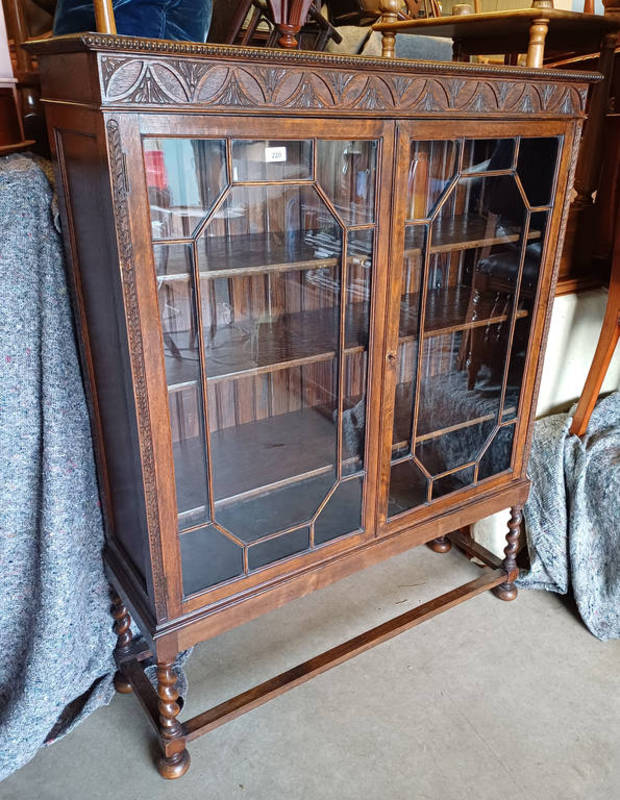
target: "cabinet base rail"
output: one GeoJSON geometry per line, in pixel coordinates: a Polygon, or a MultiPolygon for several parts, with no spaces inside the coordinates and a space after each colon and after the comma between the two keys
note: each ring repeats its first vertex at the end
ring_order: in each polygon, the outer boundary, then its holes
{"type": "Polygon", "coordinates": [[[377,645],[382,643],[458,604],[485,591],[496,588],[515,578],[502,565],[501,560],[460,532],[449,534],[450,541],[468,555],[477,557],[485,564],[478,577],[342,643],[195,716],[183,723],[178,723],[178,733],[172,738],[161,736],[161,699],[145,674],[140,662],[151,653],[117,653],[118,670],[133,689],[155,731],[159,738],[164,760],[177,761],[185,754],[185,768],[169,774],[159,771],[165,777],[180,777],[189,766],[189,757],[185,748],[186,743],[255,708],[289,690],[377,645]]]}

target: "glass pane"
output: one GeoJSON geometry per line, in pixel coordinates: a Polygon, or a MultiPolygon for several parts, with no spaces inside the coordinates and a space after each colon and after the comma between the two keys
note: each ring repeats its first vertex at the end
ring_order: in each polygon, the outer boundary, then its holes
{"type": "Polygon", "coordinates": [[[392,465],[391,470],[388,509],[388,515],[393,516],[427,502],[428,483],[427,479],[417,465],[412,460],[407,460],[392,465]]]}
{"type": "Polygon", "coordinates": [[[495,423],[492,419],[484,422],[469,425],[452,432],[417,441],[415,453],[417,458],[431,475],[437,475],[473,461],[478,457],[494,429],[495,423]]]}
{"type": "Polygon", "coordinates": [[[342,430],[343,445],[342,450],[342,468],[343,474],[351,474],[363,468],[366,422],[366,391],[367,369],[367,352],[359,352],[345,356],[344,389],[344,400],[342,430]]]}
{"type": "Polygon", "coordinates": [[[316,476],[301,480],[294,480],[279,488],[267,488],[241,498],[216,502],[215,507],[215,518],[222,527],[231,532],[245,543],[249,544],[262,537],[284,530],[302,523],[309,523],[335,482],[335,470],[327,469],[316,476]]]}
{"type": "Polygon", "coordinates": [[[517,166],[517,171],[530,207],[545,206],[551,202],[560,138],[521,138],[520,142],[517,166]]]}
{"type": "Polygon", "coordinates": [[[466,140],[464,148],[463,169],[463,174],[506,169],[512,168],[514,161],[515,139],[482,139],[480,140],[466,140]]]}
{"type": "Polygon", "coordinates": [[[268,181],[312,179],[312,141],[270,140],[233,140],[231,144],[232,152],[232,181],[268,181]]]}
{"type": "Polygon", "coordinates": [[[531,234],[523,263],[519,297],[518,313],[512,343],[506,391],[502,416],[503,421],[516,418],[521,392],[533,316],[534,304],[539,282],[543,244],[546,236],[548,212],[539,212],[531,216],[530,227],[531,234]]]}
{"type": "Polygon", "coordinates": [[[182,564],[183,589],[186,596],[200,591],[207,587],[243,574],[243,548],[212,526],[208,526],[189,531],[180,536],[180,544],[182,564]]]}
{"type": "Polygon", "coordinates": [[[507,343],[510,327],[507,322],[430,338],[425,341],[422,358],[417,432],[419,436],[483,418],[496,420],[499,410],[507,343]]]}
{"type": "Polygon", "coordinates": [[[368,342],[370,309],[371,287],[372,259],[374,240],[374,229],[354,230],[348,234],[347,247],[347,265],[348,271],[346,300],[347,304],[346,333],[345,338],[347,347],[355,346],[356,343],[363,342],[366,348],[368,342]]]}
{"type": "Polygon", "coordinates": [[[221,140],[173,138],[145,138],[143,143],[146,175],[152,227],[153,240],[162,239],[189,238],[210,210],[226,186],[226,157],[225,142],[221,140]]]}
{"type": "Polygon", "coordinates": [[[317,181],[330,199],[339,215],[346,225],[358,225],[372,223],[374,219],[374,212],[377,157],[377,141],[318,140],[317,145],[317,181]]]}
{"type": "Polygon", "coordinates": [[[427,501],[425,472],[433,476],[432,499],[509,468],[515,426],[503,426],[490,442],[497,425],[517,417],[549,211],[531,213],[531,208],[545,206],[551,199],[560,139],[493,139],[412,143],[408,195],[408,218],[429,221],[425,224],[406,225],[393,437],[393,459],[389,514],[427,501]],[[458,163],[458,150],[462,144],[462,161],[458,163]],[[479,462],[479,476],[472,465],[479,462]]]}
{"type": "Polygon", "coordinates": [[[218,272],[227,277],[279,271],[286,272],[295,267],[300,270],[309,270],[306,281],[312,281],[316,287],[315,294],[319,295],[322,287],[330,291],[329,280],[316,272],[322,269],[338,267],[342,252],[342,231],[314,188],[308,184],[294,185],[281,184],[273,186],[234,186],[229,192],[224,202],[214,215],[197,241],[200,273],[218,272]]]}
{"type": "MultiPolygon", "coordinates": [[[[157,276],[163,278],[170,276],[170,280],[186,280],[188,275],[191,271],[192,257],[192,244],[172,244],[156,243],[153,248],[154,256],[154,263],[157,276]]],[[[163,281],[159,281],[160,285],[163,281]]]]}
{"type": "Polygon", "coordinates": [[[465,488],[473,483],[474,475],[474,467],[467,468],[435,480],[433,481],[432,492],[432,500],[439,497],[461,489],[465,488]]]}
{"type": "Polygon", "coordinates": [[[310,528],[303,528],[257,544],[248,549],[248,566],[250,570],[257,569],[266,565],[304,551],[310,546],[310,528]]]}
{"type": "Polygon", "coordinates": [[[423,250],[425,246],[427,231],[426,226],[406,226],[405,234],[403,267],[401,277],[401,293],[399,331],[399,347],[397,355],[396,376],[395,412],[393,428],[393,457],[399,457],[409,451],[413,420],[413,401],[417,371],[418,355],[420,304],[421,300],[420,285],[423,266],[423,250]]]}
{"type": "Polygon", "coordinates": [[[180,514],[179,521],[181,529],[204,523],[208,518],[208,496],[202,401],[202,388],[200,376],[199,344],[191,249],[182,245],[168,247],[172,258],[185,265],[185,275],[179,275],[177,280],[158,279],[158,294],[163,338],[166,375],[169,391],[169,403],[178,510],[180,514]]]}
{"type": "Polygon", "coordinates": [[[316,520],[314,539],[316,545],[321,544],[340,536],[361,529],[362,525],[362,509],[363,477],[348,480],[340,484],[323,509],[316,520]]]}
{"type": "Polygon", "coordinates": [[[456,174],[458,167],[458,144],[452,140],[443,142],[411,142],[408,177],[408,184],[407,219],[424,219],[431,215],[445,190],[456,174]]]}
{"type": "Polygon", "coordinates": [[[495,436],[492,442],[480,460],[479,465],[478,480],[481,480],[509,469],[510,468],[514,436],[515,424],[501,427],[495,436]]]}

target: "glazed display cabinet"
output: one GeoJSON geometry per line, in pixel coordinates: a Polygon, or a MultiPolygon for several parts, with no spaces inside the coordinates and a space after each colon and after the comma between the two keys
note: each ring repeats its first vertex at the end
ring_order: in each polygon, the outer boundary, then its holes
{"type": "Polygon", "coordinates": [[[187,742],[290,687],[486,589],[513,600],[520,512],[528,491],[526,467],[554,279],[590,75],[179,44],[90,34],[37,42],[49,130],[57,164],[84,375],[90,404],[106,530],[105,563],[115,594],[119,690],[136,690],[161,741],[160,774],[176,778],[188,768],[187,742]],[[484,563],[477,578],[181,724],[172,664],[178,652],[368,565],[425,542],[441,553],[453,544],[484,563]],[[512,508],[503,562],[468,537],[467,525],[507,507],[512,508]],[[139,664],[152,655],[159,665],[156,691],[139,664]],[[140,647],[131,638],[129,614],[144,636],[140,647]]]}

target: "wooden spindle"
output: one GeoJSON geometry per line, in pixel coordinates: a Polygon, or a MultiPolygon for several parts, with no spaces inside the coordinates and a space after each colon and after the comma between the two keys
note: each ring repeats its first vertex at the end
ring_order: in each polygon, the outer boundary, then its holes
{"type": "Polygon", "coordinates": [[[516,577],[517,573],[517,568],[516,559],[522,519],[522,506],[518,505],[511,508],[511,515],[508,525],[508,532],[506,536],[507,544],[504,550],[504,556],[503,566],[508,576],[508,580],[496,587],[493,591],[499,598],[505,601],[512,601],[517,597],[518,591],[513,581],[516,577]]]}
{"type": "Polygon", "coordinates": [[[94,7],[97,32],[108,34],[116,34],[117,32],[113,8],[112,4],[112,0],[94,0],[94,7]]]}
{"type": "Polygon", "coordinates": [[[176,677],[173,671],[171,662],[157,662],[157,688],[160,734],[163,753],[157,763],[157,767],[161,776],[170,780],[179,778],[186,773],[190,765],[190,757],[185,745],[185,740],[182,727],[177,718],[180,708],[177,701],[179,697],[176,686],[176,677]]]}

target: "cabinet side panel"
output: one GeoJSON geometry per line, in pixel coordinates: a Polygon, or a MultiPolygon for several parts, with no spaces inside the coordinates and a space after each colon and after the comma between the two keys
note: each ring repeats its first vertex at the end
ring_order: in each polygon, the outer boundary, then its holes
{"type": "Polygon", "coordinates": [[[75,286],[86,321],[94,384],[91,388],[91,413],[98,415],[100,434],[100,485],[105,493],[104,504],[107,508],[106,535],[116,540],[127,554],[138,572],[145,590],[148,562],[146,523],[136,421],[117,256],[112,237],[107,235],[106,218],[110,215],[108,183],[101,168],[96,137],[75,132],[56,130],[57,151],[65,189],[75,286]]]}

